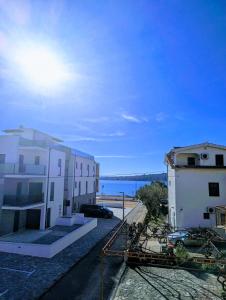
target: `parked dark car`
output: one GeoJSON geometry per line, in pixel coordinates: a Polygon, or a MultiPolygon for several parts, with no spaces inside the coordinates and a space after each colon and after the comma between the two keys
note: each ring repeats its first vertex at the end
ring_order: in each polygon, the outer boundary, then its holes
{"type": "Polygon", "coordinates": [[[113,216],[113,212],[107,208],[102,206],[96,205],[83,204],[82,206],[81,204],[80,211],[82,214],[83,212],[85,216],[88,217],[107,218],[112,218],[113,216]]]}

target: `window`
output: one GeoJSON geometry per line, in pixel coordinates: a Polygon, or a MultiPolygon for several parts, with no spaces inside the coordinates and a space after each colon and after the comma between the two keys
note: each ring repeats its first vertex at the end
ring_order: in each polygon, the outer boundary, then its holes
{"type": "Polygon", "coordinates": [[[79,188],[78,195],[81,195],[81,182],[79,182],[79,188]]]}
{"type": "Polygon", "coordinates": [[[75,188],[77,188],[77,181],[75,181],[75,188]]]}
{"type": "Polygon", "coordinates": [[[4,154],[0,154],[0,164],[4,164],[5,162],[6,155],[4,154]]]}
{"type": "Polygon", "coordinates": [[[88,176],[89,178],[89,173],[90,167],[91,166],[87,165],[88,176]]]}
{"type": "Polygon", "coordinates": [[[220,195],[219,190],[219,183],[213,182],[211,183],[209,183],[209,196],[218,196],[220,195]]]}
{"type": "Polygon", "coordinates": [[[54,182],[51,182],[50,195],[50,201],[54,201],[54,182]]]}
{"type": "Polygon", "coordinates": [[[190,166],[195,166],[195,157],[188,157],[187,160],[187,165],[190,166]]]}
{"type": "Polygon", "coordinates": [[[59,172],[58,176],[61,176],[61,170],[62,160],[60,159],[58,159],[58,162],[59,172]]]}
{"type": "Polygon", "coordinates": [[[218,167],[223,166],[224,166],[224,156],[220,154],[216,154],[218,155],[215,155],[216,166],[220,166],[218,167]]]}
{"type": "Polygon", "coordinates": [[[78,163],[76,161],[76,169],[78,169],[78,163]]]}
{"type": "Polygon", "coordinates": [[[210,219],[210,214],[208,213],[203,213],[203,219],[210,219]]]}
{"type": "Polygon", "coordinates": [[[40,163],[40,156],[35,156],[35,165],[39,165],[40,163]]]}
{"type": "Polygon", "coordinates": [[[86,181],[86,194],[88,194],[88,181],[86,181]]]}
{"type": "Polygon", "coordinates": [[[93,191],[95,194],[96,190],[96,182],[94,180],[93,185],[93,191]]]}
{"type": "Polygon", "coordinates": [[[93,166],[93,176],[95,176],[95,166],[93,166]]]}
{"type": "Polygon", "coordinates": [[[81,174],[82,177],[83,164],[81,162],[80,166],[81,174]]]}

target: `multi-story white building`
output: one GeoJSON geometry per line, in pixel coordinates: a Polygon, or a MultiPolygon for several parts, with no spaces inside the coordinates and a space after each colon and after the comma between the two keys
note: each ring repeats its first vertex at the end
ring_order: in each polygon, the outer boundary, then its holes
{"type": "Polygon", "coordinates": [[[200,144],[184,147],[175,147],[166,155],[166,159],[168,176],[168,197],[169,219],[170,224],[175,228],[198,227],[196,226],[209,227],[213,227],[226,224],[225,210],[226,202],[226,146],[222,146],[209,143],[200,144]]]}
{"type": "Polygon", "coordinates": [[[4,234],[14,232],[24,228],[43,229],[54,226],[58,218],[71,213],[77,211],[81,203],[95,203],[97,186],[96,182],[97,166],[93,157],[61,145],[62,141],[37,130],[22,127],[17,129],[3,130],[6,134],[0,136],[0,234],[4,234]]]}

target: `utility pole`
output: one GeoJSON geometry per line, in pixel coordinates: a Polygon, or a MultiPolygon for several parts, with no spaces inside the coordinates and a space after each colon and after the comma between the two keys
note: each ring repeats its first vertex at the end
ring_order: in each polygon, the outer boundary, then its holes
{"type": "Polygon", "coordinates": [[[125,205],[124,192],[120,192],[123,196],[123,222],[125,218],[125,205]]]}

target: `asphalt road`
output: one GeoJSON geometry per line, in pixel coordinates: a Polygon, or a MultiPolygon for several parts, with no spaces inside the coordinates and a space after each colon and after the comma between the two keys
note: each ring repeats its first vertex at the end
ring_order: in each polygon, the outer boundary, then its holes
{"type": "MultiPolygon", "coordinates": [[[[101,283],[101,274],[100,254],[101,250],[106,243],[110,236],[107,236],[94,247],[90,253],[86,256],[78,263],[62,278],[39,299],[44,300],[63,300],[70,300],[74,299],[79,300],[95,300],[100,299],[101,283]]],[[[104,299],[108,299],[110,295],[115,284],[115,278],[121,267],[123,259],[114,257],[114,258],[109,257],[104,259],[104,270],[103,275],[104,289],[104,299]]],[[[142,208],[139,204],[138,207],[131,212],[132,213],[128,215],[128,219],[131,221],[142,212],[142,208]]],[[[120,243],[120,239],[118,242],[120,243]]]]}

